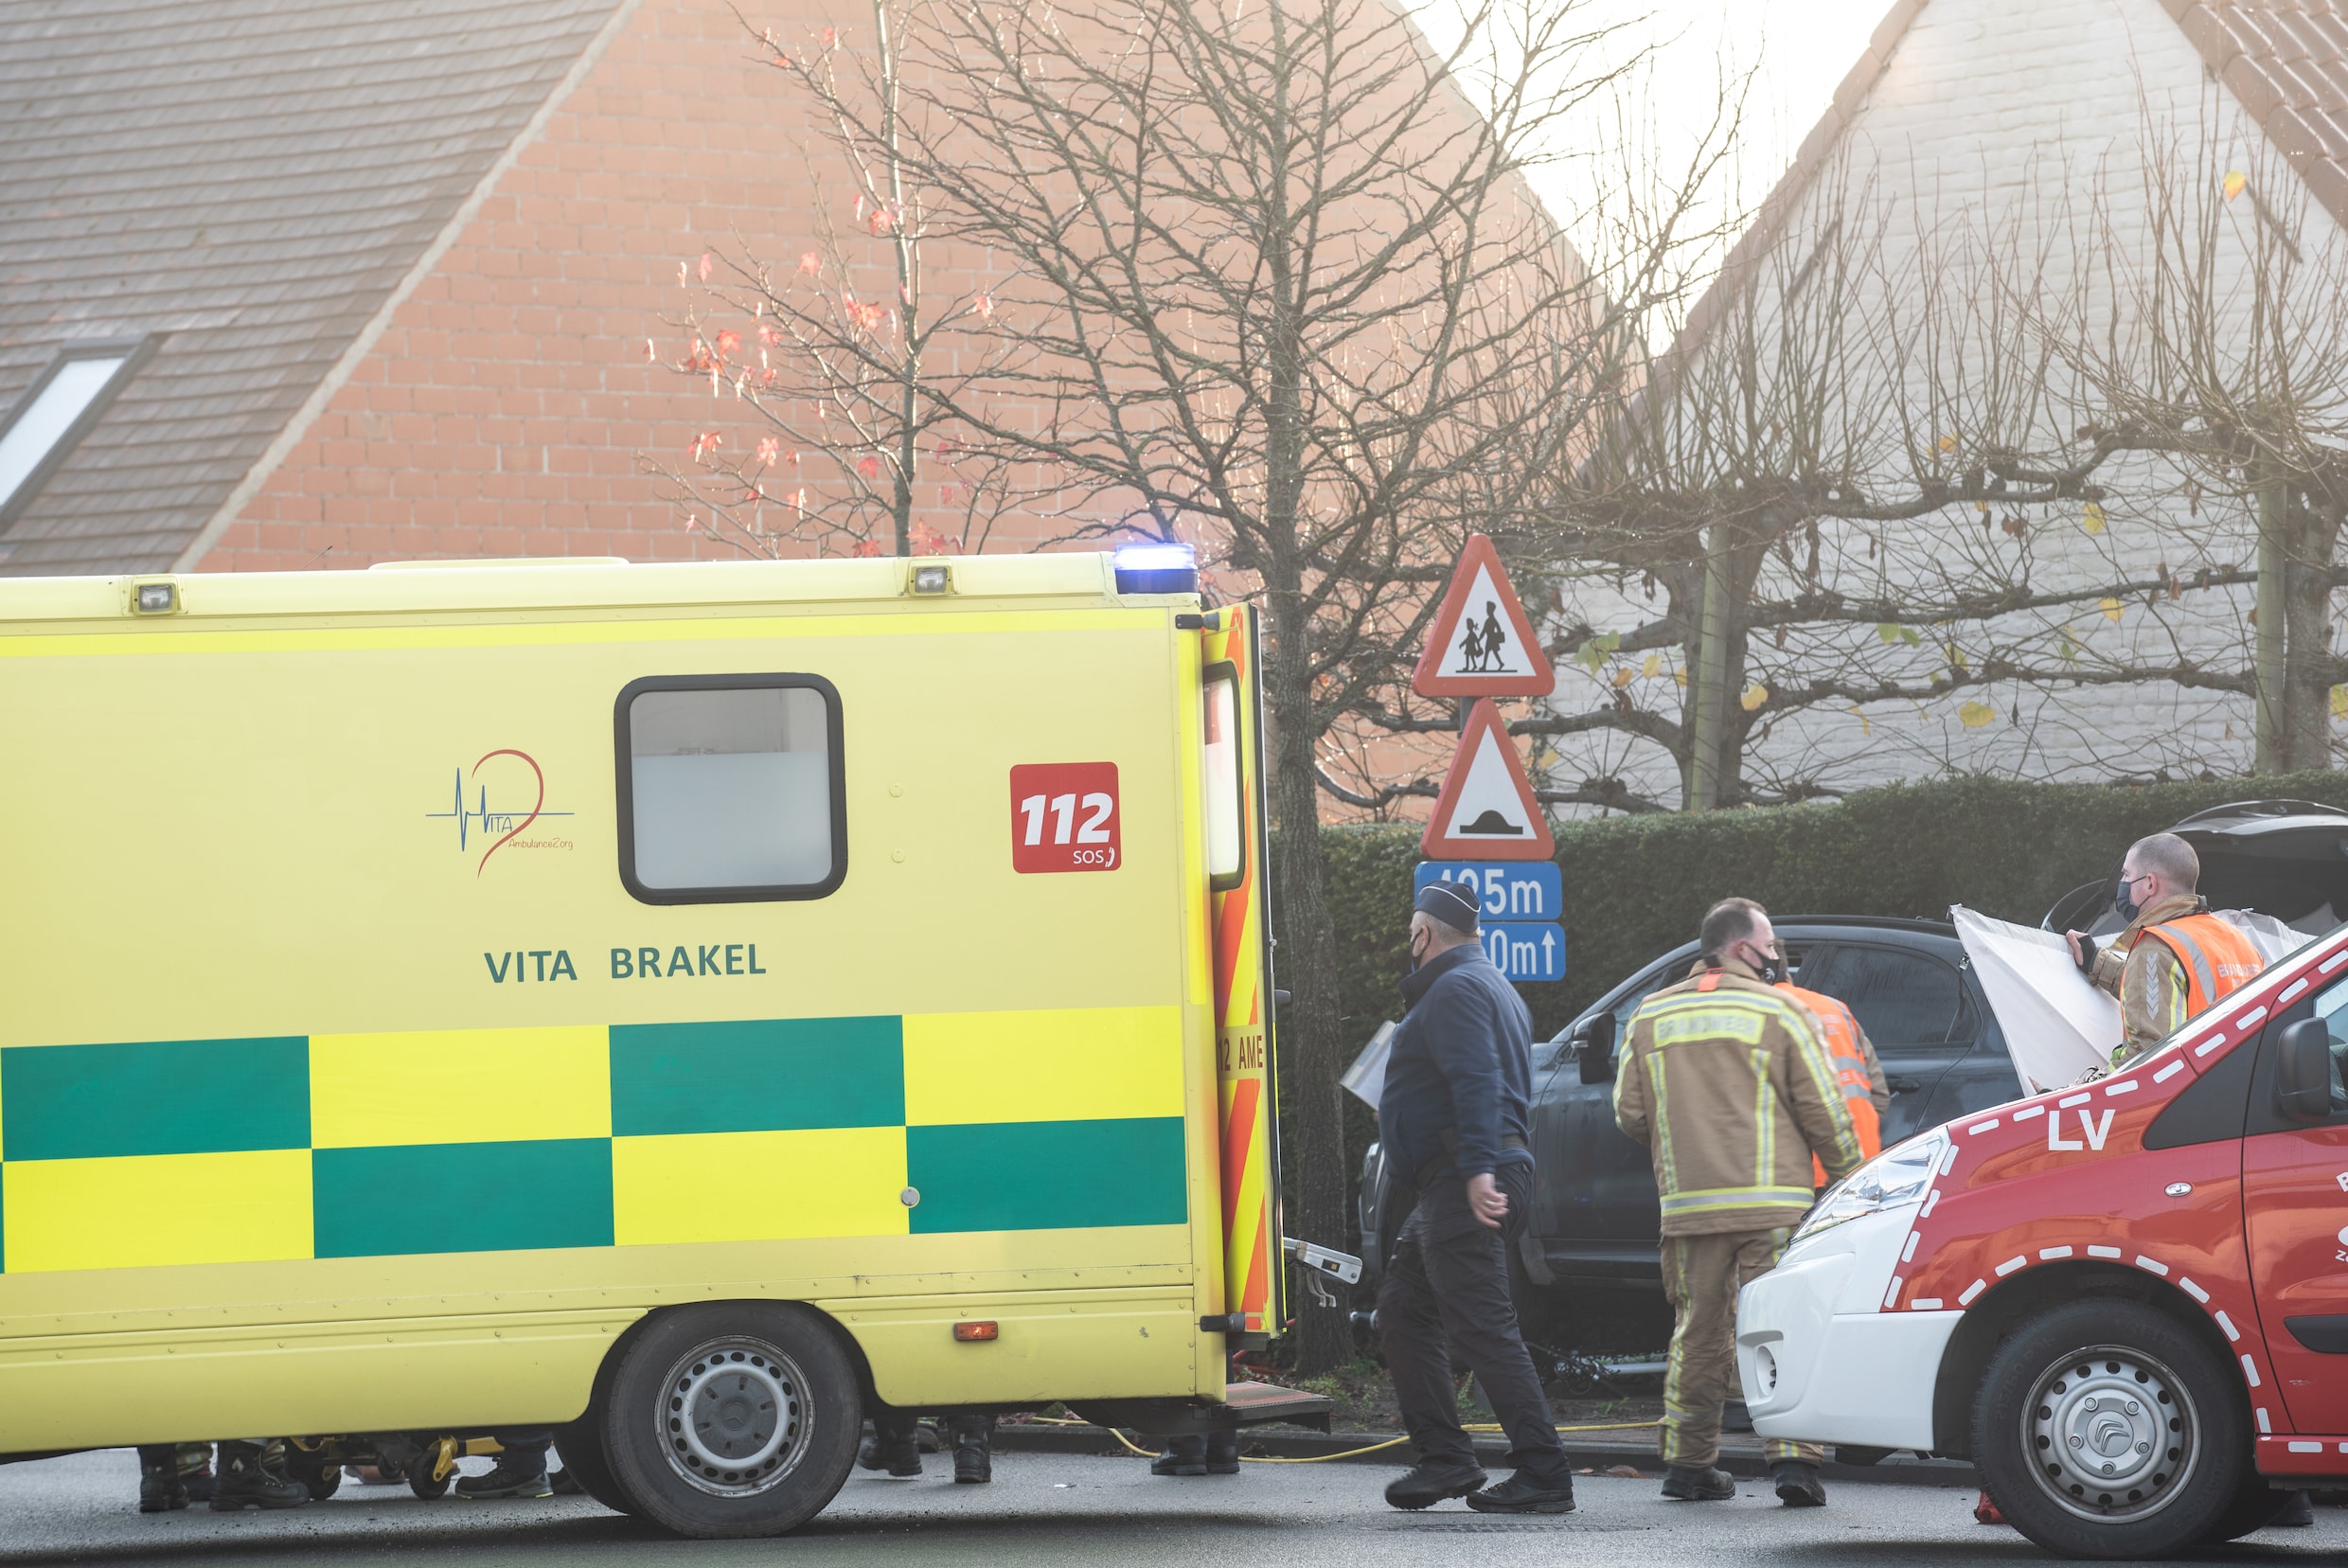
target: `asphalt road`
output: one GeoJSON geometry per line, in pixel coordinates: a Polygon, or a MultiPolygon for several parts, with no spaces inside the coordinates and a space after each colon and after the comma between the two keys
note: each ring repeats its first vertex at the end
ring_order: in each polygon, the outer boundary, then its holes
{"type": "MultiPolygon", "coordinates": [[[[118,1450],[0,1468],[0,1563],[173,1565],[373,1563],[496,1564],[498,1568],[622,1568],[787,1560],[799,1565],[1119,1564],[1121,1568],[1255,1562],[1285,1568],[1422,1568],[1599,1560],[1611,1564],[1820,1564],[1872,1568],[1892,1560],[1941,1568],[2050,1561],[2010,1529],[1977,1525],[1968,1515],[1973,1494],[1953,1485],[1874,1482],[1839,1484],[1825,1510],[1784,1511],[1757,1483],[1744,1484],[1735,1502],[1715,1505],[1665,1504],[1653,1481],[1582,1477],[1580,1511],[1559,1519],[1489,1520],[1454,1503],[1415,1516],[1386,1509],[1378,1493],[1396,1470],[1354,1465],[1250,1465],[1239,1477],[1151,1478],[1141,1461],[1024,1453],[999,1455],[991,1487],[954,1487],[933,1455],[927,1479],[901,1482],[857,1474],[827,1513],[789,1541],[698,1542],[671,1541],[581,1499],[519,1503],[416,1502],[403,1488],[364,1488],[349,1481],[334,1500],[278,1514],[136,1513],[134,1457],[118,1450]]],[[[2292,1563],[2348,1560],[2348,1509],[2321,1508],[2314,1529],[2266,1532],[2202,1560],[2292,1563]]]]}

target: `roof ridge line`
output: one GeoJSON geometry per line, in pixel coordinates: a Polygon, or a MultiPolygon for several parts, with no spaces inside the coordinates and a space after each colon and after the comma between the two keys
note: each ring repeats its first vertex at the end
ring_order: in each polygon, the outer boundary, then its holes
{"type": "Polygon", "coordinates": [[[577,92],[637,10],[641,0],[617,0],[611,14],[366,322],[215,511],[173,561],[173,572],[188,572],[214,546],[303,437],[383,335],[398,309],[409,299],[484,206],[499,182],[540,135],[560,107],[577,92]]]}

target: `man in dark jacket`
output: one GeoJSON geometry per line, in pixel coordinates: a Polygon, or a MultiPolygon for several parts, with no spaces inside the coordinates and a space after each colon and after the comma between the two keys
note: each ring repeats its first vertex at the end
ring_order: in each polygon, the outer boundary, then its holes
{"type": "Polygon", "coordinates": [[[1533,1170],[1528,1136],[1531,1020],[1526,1007],[1476,942],[1477,901],[1471,893],[1439,882],[1420,891],[1410,929],[1414,971],[1401,984],[1409,1008],[1392,1042],[1379,1114],[1384,1158],[1400,1192],[1415,1188],[1415,1203],[1396,1237],[1379,1292],[1378,1317],[1397,1400],[1419,1463],[1385,1490],[1390,1505],[1420,1509],[1457,1495],[1480,1512],[1560,1514],[1573,1509],[1572,1472],[1508,1298],[1505,1248],[1521,1238],[1528,1220],[1533,1170]],[[1464,1357],[1511,1442],[1511,1479],[1489,1488],[1459,1419],[1447,1336],[1464,1357]]]}

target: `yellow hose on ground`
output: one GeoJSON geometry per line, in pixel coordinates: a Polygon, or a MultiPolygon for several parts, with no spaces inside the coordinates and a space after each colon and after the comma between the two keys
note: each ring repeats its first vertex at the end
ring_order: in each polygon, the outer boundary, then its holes
{"type": "MultiPolygon", "coordinates": [[[[1293,1457],[1241,1455],[1241,1460],[1248,1463],[1307,1464],[1335,1461],[1378,1452],[1407,1442],[1406,1435],[1392,1438],[1365,1447],[1329,1454],[1293,1457]]],[[[1604,1431],[1640,1430],[1657,1425],[1656,1420],[1649,1421],[1565,1426],[1555,1429],[1561,1434],[1604,1431]]],[[[1134,1455],[1154,1459],[1160,1455],[1132,1443],[1118,1429],[1109,1428],[1110,1433],[1134,1455]]],[[[1498,1432],[1503,1429],[1496,1423],[1476,1423],[1464,1426],[1463,1430],[1470,1432],[1498,1432]]],[[[1053,1419],[1050,1424],[1076,1425],[1085,1423],[1053,1419]]]]}

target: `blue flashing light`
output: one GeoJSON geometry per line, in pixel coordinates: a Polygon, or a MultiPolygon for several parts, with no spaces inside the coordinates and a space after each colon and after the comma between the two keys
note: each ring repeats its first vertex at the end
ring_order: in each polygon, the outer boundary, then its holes
{"type": "Polygon", "coordinates": [[[1147,595],[1165,594],[1196,594],[1200,588],[1195,550],[1187,543],[1148,541],[1126,544],[1115,550],[1112,560],[1116,591],[1120,594],[1147,595]]]}

